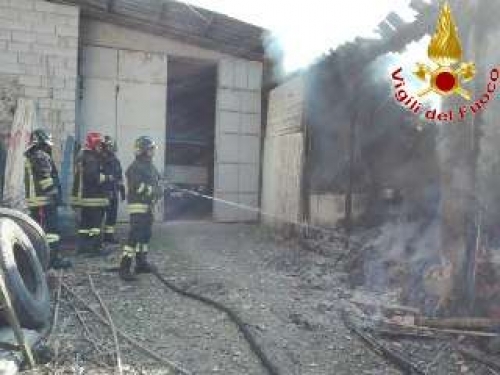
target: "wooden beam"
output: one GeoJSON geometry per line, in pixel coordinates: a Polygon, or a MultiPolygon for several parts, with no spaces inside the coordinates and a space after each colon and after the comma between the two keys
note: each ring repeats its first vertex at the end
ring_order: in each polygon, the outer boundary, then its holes
{"type": "Polygon", "coordinates": [[[81,11],[83,16],[89,18],[115,24],[121,26],[141,30],[145,32],[160,36],[169,37],[204,48],[211,49],[224,53],[248,59],[259,61],[263,61],[264,57],[264,53],[256,53],[243,46],[232,45],[228,43],[222,43],[178,30],[168,26],[149,22],[145,19],[134,18],[123,14],[111,13],[94,9],[89,9],[83,8],[81,11]]]}

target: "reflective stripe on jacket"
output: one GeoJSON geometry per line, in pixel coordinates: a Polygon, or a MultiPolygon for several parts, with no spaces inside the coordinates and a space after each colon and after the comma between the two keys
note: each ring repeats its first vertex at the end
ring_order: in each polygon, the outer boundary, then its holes
{"type": "Polygon", "coordinates": [[[42,150],[38,149],[30,149],[25,154],[25,194],[27,206],[31,208],[45,206],[57,203],[60,193],[60,185],[57,170],[49,154],[42,150]]]}
{"type": "Polygon", "coordinates": [[[83,150],[77,158],[75,166],[75,172],[71,199],[71,203],[73,206],[84,207],[103,207],[108,205],[109,203],[104,185],[108,177],[103,172],[103,166],[98,154],[94,151],[90,150],[83,150]]]}
{"type": "Polygon", "coordinates": [[[159,184],[160,177],[159,173],[151,161],[141,157],[137,157],[129,167],[126,172],[128,195],[128,210],[130,214],[145,213],[150,212],[154,204],[161,196],[161,192],[159,184]]]}

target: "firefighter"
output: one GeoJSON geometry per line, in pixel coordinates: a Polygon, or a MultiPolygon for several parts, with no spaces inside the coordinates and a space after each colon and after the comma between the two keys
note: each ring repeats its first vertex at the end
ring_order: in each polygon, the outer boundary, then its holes
{"type": "Polygon", "coordinates": [[[155,269],[147,260],[148,248],[151,235],[153,219],[153,212],[154,206],[160,197],[160,193],[159,182],[160,176],[152,161],[156,147],[155,143],[150,137],[142,136],[135,141],[135,160],[129,167],[126,172],[128,195],[128,209],[130,216],[130,230],[127,244],[124,246],[121,260],[119,276],[126,281],[133,281],[135,278],[131,271],[131,266],[134,255],[136,262],[135,273],[150,273],[155,269]]]}
{"type": "Polygon", "coordinates": [[[62,196],[60,183],[57,169],[52,158],[52,152],[53,142],[50,134],[41,129],[38,129],[32,132],[30,139],[30,143],[25,153],[25,192],[27,204],[30,212],[30,216],[43,228],[46,234],[46,238],[51,250],[50,259],[50,267],[55,269],[68,268],[72,266],[70,261],[61,257],[60,252],[60,237],[58,229],[58,216],[57,207],[62,204],[62,196]]]}
{"type": "Polygon", "coordinates": [[[78,253],[92,256],[107,255],[105,251],[101,248],[102,244],[102,237],[101,228],[105,210],[109,202],[105,188],[105,184],[114,181],[114,176],[104,173],[102,158],[104,140],[102,134],[95,132],[89,132],[86,137],[86,141],[85,146],[77,158],[75,165],[75,173],[73,185],[72,203],[74,207],[80,209],[80,219],[78,225],[78,240],[77,249],[78,253]]]}
{"type": "Polygon", "coordinates": [[[125,199],[125,187],[123,183],[123,176],[121,164],[116,155],[116,144],[110,136],[105,136],[104,141],[104,175],[111,175],[114,177],[113,181],[105,183],[105,187],[108,194],[109,204],[105,213],[104,242],[112,244],[117,244],[118,242],[114,236],[118,209],[118,193],[123,202],[125,199]]]}

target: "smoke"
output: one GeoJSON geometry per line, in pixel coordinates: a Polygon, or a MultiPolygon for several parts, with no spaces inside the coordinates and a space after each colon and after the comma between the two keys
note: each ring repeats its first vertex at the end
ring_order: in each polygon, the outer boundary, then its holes
{"type": "Polygon", "coordinates": [[[276,56],[276,51],[282,51],[282,58],[283,70],[288,73],[307,67],[316,59],[346,42],[353,41],[356,37],[377,39],[381,36],[376,31],[379,23],[391,12],[396,12],[405,22],[412,22],[416,13],[409,7],[410,0],[379,0],[368,2],[364,0],[350,0],[346,2],[342,0],[321,0],[286,2],[279,0],[256,0],[252,1],[244,0],[188,0],[189,3],[230,16],[261,27],[269,31],[272,41],[266,36],[266,41],[270,58],[276,56]]]}

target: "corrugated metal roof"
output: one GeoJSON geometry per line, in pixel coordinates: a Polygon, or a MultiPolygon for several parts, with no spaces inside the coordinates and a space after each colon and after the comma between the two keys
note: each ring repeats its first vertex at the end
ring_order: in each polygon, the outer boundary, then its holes
{"type": "Polygon", "coordinates": [[[79,6],[84,17],[97,19],[136,29],[153,34],[171,37],[182,41],[247,59],[258,60],[263,60],[264,54],[262,35],[265,30],[261,28],[232,18],[225,15],[213,12],[184,3],[172,0],[49,0],[54,2],[79,6]]]}

